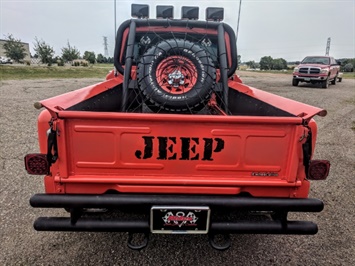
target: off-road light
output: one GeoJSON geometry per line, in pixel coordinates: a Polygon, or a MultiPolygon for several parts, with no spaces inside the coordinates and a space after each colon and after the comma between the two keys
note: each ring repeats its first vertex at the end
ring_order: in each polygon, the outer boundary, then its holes
{"type": "Polygon", "coordinates": [[[28,173],[28,174],[37,175],[44,175],[49,173],[49,164],[47,160],[47,155],[45,154],[27,154],[24,159],[25,161],[25,168],[28,173]]]}
{"type": "Polygon", "coordinates": [[[182,19],[197,20],[198,20],[199,16],[199,7],[196,7],[182,6],[181,12],[182,16],[182,19]]]}
{"type": "Polygon", "coordinates": [[[173,10],[174,10],[173,6],[165,6],[159,5],[157,6],[156,7],[156,15],[157,19],[173,19],[174,15],[173,14],[173,10]]]}
{"type": "Polygon", "coordinates": [[[131,16],[134,18],[149,18],[149,5],[137,4],[132,4],[131,7],[131,16]]]}
{"type": "Polygon", "coordinates": [[[325,180],[327,177],[329,173],[330,166],[330,162],[327,160],[312,160],[310,163],[309,167],[308,174],[307,178],[310,180],[325,180]]]}
{"type": "Polygon", "coordinates": [[[206,20],[209,21],[222,21],[224,18],[224,10],[223,8],[213,7],[208,7],[206,10],[206,20]]]}

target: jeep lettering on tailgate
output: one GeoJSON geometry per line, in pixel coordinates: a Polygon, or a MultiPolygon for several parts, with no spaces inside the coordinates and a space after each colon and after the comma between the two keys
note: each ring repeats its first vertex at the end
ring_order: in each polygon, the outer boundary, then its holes
{"type": "Polygon", "coordinates": [[[157,145],[158,153],[155,159],[162,160],[200,160],[200,154],[196,150],[197,146],[203,145],[203,154],[201,160],[206,161],[213,161],[213,157],[214,153],[218,153],[222,151],[225,143],[223,139],[219,138],[213,138],[179,137],[181,138],[173,137],[166,137],[142,136],[144,148],[141,150],[136,150],[135,155],[138,159],[149,159],[153,157],[154,146],[157,145]],[[175,147],[178,143],[179,141],[181,148],[179,152],[175,147]]]}

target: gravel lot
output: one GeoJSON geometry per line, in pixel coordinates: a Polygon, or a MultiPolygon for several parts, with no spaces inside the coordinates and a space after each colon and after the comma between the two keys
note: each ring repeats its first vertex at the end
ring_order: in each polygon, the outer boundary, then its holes
{"type": "Polygon", "coordinates": [[[0,208],[0,265],[226,265],[355,265],[355,233],[354,229],[355,171],[355,80],[347,79],[326,89],[322,89],[314,85],[301,85],[297,88],[291,86],[291,76],[283,74],[265,74],[246,72],[240,72],[244,83],[273,93],[327,109],[329,114],[324,118],[316,117],[319,127],[318,139],[315,158],[330,160],[332,165],[330,175],[326,181],[313,182],[310,196],[324,200],[325,208],[324,212],[313,214],[293,214],[291,218],[307,219],[315,221],[319,227],[319,233],[314,236],[278,236],[256,235],[232,235],[232,247],[224,252],[217,252],[208,245],[207,236],[181,236],[153,235],[147,248],[139,252],[128,249],[126,245],[127,233],[74,233],[36,232],[32,227],[33,220],[40,215],[63,213],[63,210],[48,210],[32,209],[29,205],[28,201],[32,194],[43,192],[42,177],[27,175],[24,169],[23,156],[27,153],[37,151],[36,118],[40,111],[33,108],[33,103],[38,100],[50,97],[101,81],[97,79],[46,80],[2,81],[0,89],[0,208]]]}

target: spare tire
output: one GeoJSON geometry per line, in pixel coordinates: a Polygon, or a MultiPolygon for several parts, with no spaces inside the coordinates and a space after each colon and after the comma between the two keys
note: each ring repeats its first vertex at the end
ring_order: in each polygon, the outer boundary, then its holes
{"type": "Polygon", "coordinates": [[[147,104],[153,111],[180,112],[184,113],[189,112],[193,112],[201,110],[209,99],[215,83],[216,71],[211,59],[208,55],[204,48],[195,43],[181,39],[169,39],[161,42],[147,50],[142,57],[138,66],[137,73],[138,85],[144,96],[147,104]]]}

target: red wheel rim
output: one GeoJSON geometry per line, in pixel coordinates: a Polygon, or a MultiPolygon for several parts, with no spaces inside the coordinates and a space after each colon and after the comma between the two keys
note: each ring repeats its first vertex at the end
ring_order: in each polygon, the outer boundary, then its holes
{"type": "Polygon", "coordinates": [[[183,56],[169,56],[160,62],[156,70],[156,78],[159,86],[165,91],[172,94],[183,94],[191,90],[195,85],[197,81],[197,70],[195,66],[191,60],[183,56]]]}

